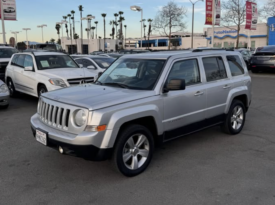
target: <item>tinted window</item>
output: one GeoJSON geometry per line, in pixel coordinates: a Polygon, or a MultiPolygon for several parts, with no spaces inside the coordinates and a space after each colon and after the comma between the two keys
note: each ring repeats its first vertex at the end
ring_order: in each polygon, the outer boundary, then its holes
{"type": "Polygon", "coordinates": [[[22,67],[24,67],[24,63],[25,55],[19,55],[19,57],[18,57],[16,65],[22,67]]]}
{"type": "Polygon", "coordinates": [[[186,84],[186,86],[194,84],[200,83],[200,75],[199,70],[198,63],[196,59],[192,59],[190,60],[181,61],[174,63],[174,64],[171,70],[168,78],[168,82],[172,79],[184,79],[186,84]]]}
{"type": "Polygon", "coordinates": [[[227,56],[227,58],[229,65],[232,76],[236,76],[244,74],[244,71],[241,60],[240,60],[239,56],[227,56]]]}
{"type": "Polygon", "coordinates": [[[224,64],[222,58],[223,57],[212,57],[208,58],[203,58],[203,62],[206,75],[206,78],[208,82],[210,81],[214,81],[222,79],[227,78],[227,76],[224,64]]]}
{"type": "Polygon", "coordinates": [[[3,48],[1,49],[0,50],[0,58],[11,58],[11,57],[13,54],[19,52],[15,49],[11,49],[3,48]]]}
{"type": "Polygon", "coordinates": [[[82,59],[83,65],[84,67],[93,66],[95,67],[95,65],[90,61],[86,59],[82,59]]]}
{"type": "Polygon", "coordinates": [[[275,52],[275,46],[267,46],[265,47],[264,47],[260,50],[257,49],[257,51],[258,51],[265,52],[263,51],[271,52],[275,52]]]}
{"type": "Polygon", "coordinates": [[[93,58],[93,59],[98,65],[100,67],[104,69],[110,67],[110,65],[117,59],[111,58],[93,58]]]}
{"type": "Polygon", "coordinates": [[[33,60],[31,56],[27,55],[25,56],[24,67],[33,67],[33,60]]]}
{"type": "Polygon", "coordinates": [[[16,65],[18,57],[20,56],[18,55],[14,55],[12,60],[11,65],[16,65]]]}
{"type": "Polygon", "coordinates": [[[44,56],[36,56],[36,60],[38,69],[41,70],[50,69],[67,68],[79,68],[79,67],[69,56],[65,55],[46,55],[44,56]]]}

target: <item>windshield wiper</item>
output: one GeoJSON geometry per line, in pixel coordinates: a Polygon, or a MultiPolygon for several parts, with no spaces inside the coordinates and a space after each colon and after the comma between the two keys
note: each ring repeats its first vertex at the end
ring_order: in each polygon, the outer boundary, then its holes
{"type": "Polygon", "coordinates": [[[113,85],[118,86],[122,88],[128,88],[130,87],[124,84],[118,83],[103,83],[103,85],[113,85]]]}

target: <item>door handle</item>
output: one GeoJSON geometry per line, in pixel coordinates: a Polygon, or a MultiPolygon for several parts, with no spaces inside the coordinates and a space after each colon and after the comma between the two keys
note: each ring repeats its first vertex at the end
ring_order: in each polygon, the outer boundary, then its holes
{"type": "Polygon", "coordinates": [[[225,89],[231,88],[231,86],[227,85],[226,85],[222,88],[225,89]]]}
{"type": "Polygon", "coordinates": [[[204,94],[204,92],[199,91],[195,93],[194,96],[199,96],[204,94]]]}

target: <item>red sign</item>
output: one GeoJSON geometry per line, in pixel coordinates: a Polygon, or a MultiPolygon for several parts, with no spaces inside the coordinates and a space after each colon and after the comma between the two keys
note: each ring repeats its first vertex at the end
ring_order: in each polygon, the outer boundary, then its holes
{"type": "Polygon", "coordinates": [[[213,23],[213,13],[212,15],[213,11],[213,0],[206,0],[206,20],[205,25],[212,25],[213,23]]]}
{"type": "Polygon", "coordinates": [[[245,29],[251,30],[255,30],[257,29],[258,13],[257,8],[257,4],[252,2],[248,2],[247,0],[246,5],[246,24],[245,29]]]}

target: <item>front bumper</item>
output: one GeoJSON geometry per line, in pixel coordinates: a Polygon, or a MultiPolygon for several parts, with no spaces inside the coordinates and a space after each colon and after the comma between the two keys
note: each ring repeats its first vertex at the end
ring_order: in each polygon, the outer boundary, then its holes
{"type": "Polygon", "coordinates": [[[84,158],[92,160],[99,161],[105,160],[110,158],[112,153],[112,148],[101,148],[98,146],[104,137],[104,132],[84,132],[78,135],[73,134],[64,132],[50,127],[41,122],[37,114],[35,114],[31,119],[31,127],[34,137],[36,133],[36,128],[47,132],[47,141],[49,147],[57,148],[60,146],[68,150],[73,151],[78,155],[84,158]]]}
{"type": "Polygon", "coordinates": [[[9,104],[9,100],[10,96],[9,98],[9,93],[3,93],[5,94],[0,94],[0,106],[5,106],[9,104]]]}

